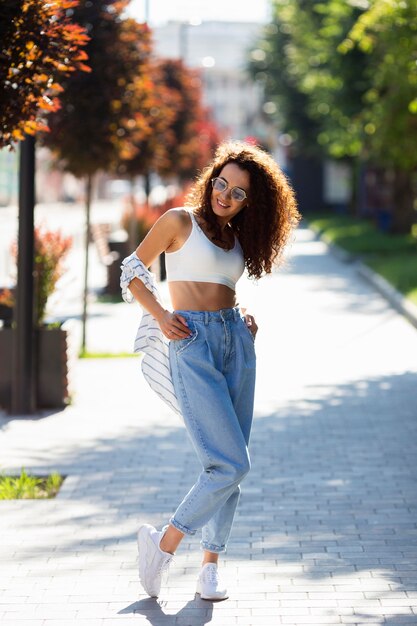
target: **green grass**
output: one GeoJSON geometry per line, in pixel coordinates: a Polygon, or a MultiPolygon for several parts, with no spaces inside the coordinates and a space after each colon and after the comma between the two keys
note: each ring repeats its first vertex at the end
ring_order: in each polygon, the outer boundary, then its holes
{"type": "Polygon", "coordinates": [[[12,476],[0,475],[0,500],[23,499],[37,499],[52,498],[56,496],[65,478],[57,473],[53,473],[45,477],[39,477],[30,475],[22,468],[20,476],[12,476]]]}
{"type": "Polygon", "coordinates": [[[354,218],[346,215],[326,214],[308,218],[309,225],[324,238],[327,242],[336,244],[348,252],[360,258],[367,265],[381,275],[399,291],[417,305],[417,238],[415,229],[411,235],[392,235],[379,231],[373,223],[368,220],[354,218]]]}
{"type": "Polygon", "coordinates": [[[399,291],[416,304],[417,304],[417,253],[411,258],[406,255],[401,255],[389,257],[388,259],[384,258],[370,259],[367,263],[372,269],[381,275],[389,282],[395,286],[399,291]]]}
{"type": "Polygon", "coordinates": [[[122,295],[114,294],[98,294],[96,298],[96,301],[100,303],[109,304],[116,304],[124,302],[121,296],[122,295]]]}
{"type": "Polygon", "coordinates": [[[317,217],[308,220],[311,225],[322,234],[327,241],[334,243],[354,254],[360,255],[394,253],[412,252],[417,253],[417,239],[411,235],[390,235],[377,230],[375,226],[369,221],[346,216],[332,215],[317,217]]]}
{"type": "Polygon", "coordinates": [[[138,355],[137,353],[123,352],[116,353],[98,352],[81,351],[79,354],[79,358],[87,358],[91,359],[106,358],[128,358],[137,357],[138,355]]]}

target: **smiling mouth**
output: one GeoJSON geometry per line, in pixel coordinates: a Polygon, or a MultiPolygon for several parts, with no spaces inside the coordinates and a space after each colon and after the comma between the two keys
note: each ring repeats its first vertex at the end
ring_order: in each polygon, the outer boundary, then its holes
{"type": "Polygon", "coordinates": [[[218,199],[217,200],[217,204],[222,208],[229,208],[229,205],[228,205],[224,203],[218,199]]]}

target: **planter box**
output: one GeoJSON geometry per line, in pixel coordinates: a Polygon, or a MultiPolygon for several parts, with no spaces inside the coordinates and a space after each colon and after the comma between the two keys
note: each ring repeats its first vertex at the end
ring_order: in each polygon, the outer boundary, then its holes
{"type": "Polygon", "coordinates": [[[0,304],[0,318],[3,322],[5,327],[11,327],[13,319],[13,308],[0,304]]]}
{"type": "MultiPolygon", "coordinates": [[[[67,405],[69,400],[68,381],[67,346],[67,331],[60,328],[45,328],[35,330],[38,353],[35,369],[36,383],[36,408],[40,409],[47,408],[62,408],[67,405]]],[[[12,371],[13,356],[12,349],[14,330],[10,328],[0,328],[0,407],[9,410],[11,405],[12,371]]]]}

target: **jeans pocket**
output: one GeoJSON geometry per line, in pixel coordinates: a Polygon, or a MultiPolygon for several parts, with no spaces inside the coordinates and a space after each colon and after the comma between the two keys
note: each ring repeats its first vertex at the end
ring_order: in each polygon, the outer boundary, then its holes
{"type": "Polygon", "coordinates": [[[171,340],[171,344],[172,343],[177,354],[179,354],[189,347],[190,344],[194,342],[198,335],[198,331],[195,325],[191,320],[187,320],[188,326],[191,333],[191,336],[183,339],[171,340]]]}
{"type": "Polygon", "coordinates": [[[255,342],[255,338],[254,336],[247,325],[245,320],[243,319],[245,318],[241,318],[242,323],[245,329],[245,331],[250,337],[253,343],[255,342]]]}

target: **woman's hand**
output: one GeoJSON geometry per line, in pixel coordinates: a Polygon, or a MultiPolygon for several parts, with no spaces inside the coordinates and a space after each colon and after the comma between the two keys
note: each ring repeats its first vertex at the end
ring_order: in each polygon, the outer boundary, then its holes
{"type": "Polygon", "coordinates": [[[253,316],[245,313],[244,316],[245,322],[248,328],[252,334],[255,340],[256,334],[258,331],[258,327],[253,316]]]}
{"type": "Polygon", "coordinates": [[[178,314],[169,312],[166,309],[163,314],[157,320],[160,327],[165,337],[171,340],[177,340],[186,338],[192,335],[184,317],[178,314]]]}

